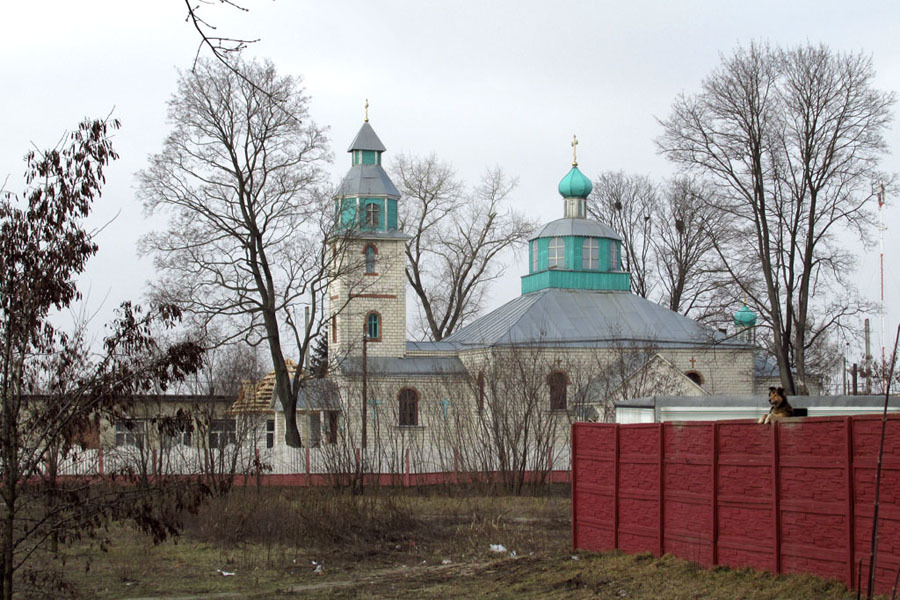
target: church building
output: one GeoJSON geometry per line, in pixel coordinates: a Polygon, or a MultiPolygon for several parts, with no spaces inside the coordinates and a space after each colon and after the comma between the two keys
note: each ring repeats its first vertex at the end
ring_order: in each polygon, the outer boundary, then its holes
{"type": "Polygon", "coordinates": [[[558,185],[561,218],[545,224],[528,242],[528,272],[521,277],[521,295],[468,324],[439,342],[407,341],[405,254],[406,234],[398,228],[401,195],[382,166],[385,147],[367,119],[348,148],[352,163],[333,199],[341,237],[331,245],[337,264],[327,290],[329,313],[329,368],[326,402],[307,397],[297,399],[303,439],[330,439],[355,447],[420,444],[466,446],[476,439],[501,435],[501,426],[542,431],[556,443],[566,441],[571,420],[614,420],[615,402],[631,397],[666,396],[749,395],[758,393],[752,331],[756,318],[746,306],[735,315],[736,332],[728,336],[630,292],[630,274],[622,268],[622,238],[608,226],[587,217],[586,202],[593,186],[574,160],[558,185]],[[307,415],[328,410],[328,419],[314,418],[341,432],[310,432],[307,415]]]}

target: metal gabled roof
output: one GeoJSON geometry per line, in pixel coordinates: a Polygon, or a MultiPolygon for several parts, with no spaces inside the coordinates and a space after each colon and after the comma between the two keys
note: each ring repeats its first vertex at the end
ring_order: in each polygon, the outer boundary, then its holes
{"type": "Polygon", "coordinates": [[[534,239],[550,237],[572,236],[593,237],[607,238],[617,240],[622,240],[621,236],[612,228],[604,224],[594,220],[577,218],[563,218],[548,223],[530,239],[534,239]]]}
{"type": "Polygon", "coordinates": [[[386,148],[380,140],[374,130],[368,122],[364,123],[349,147],[348,152],[356,150],[365,150],[381,152],[386,151],[386,148]]]}
{"type": "Polygon", "coordinates": [[[344,177],[336,193],[339,196],[384,197],[399,199],[401,195],[384,170],[380,165],[361,165],[353,165],[344,177]]]}
{"type": "MultiPolygon", "coordinates": [[[[455,356],[442,356],[438,357],[418,356],[414,357],[367,357],[367,371],[370,376],[375,377],[399,375],[433,375],[438,376],[452,374],[465,374],[466,370],[459,358],[455,356]]],[[[341,371],[347,375],[361,375],[362,371],[361,357],[346,358],[340,365],[341,371]]]]}
{"type": "Polygon", "coordinates": [[[420,353],[424,354],[453,352],[457,350],[458,345],[441,341],[408,341],[406,343],[406,349],[407,353],[420,353]]]}
{"type": "Polygon", "coordinates": [[[549,288],[521,296],[470,324],[443,340],[464,347],[483,347],[513,345],[528,345],[584,347],[655,346],[662,347],[686,347],[718,345],[729,347],[747,347],[745,343],[731,339],[688,318],[629,292],[617,291],[594,291],[549,288]]]}
{"type": "Polygon", "coordinates": [[[339,392],[336,384],[329,379],[325,378],[307,380],[299,389],[296,399],[296,409],[302,411],[341,410],[341,405],[339,392]]]}

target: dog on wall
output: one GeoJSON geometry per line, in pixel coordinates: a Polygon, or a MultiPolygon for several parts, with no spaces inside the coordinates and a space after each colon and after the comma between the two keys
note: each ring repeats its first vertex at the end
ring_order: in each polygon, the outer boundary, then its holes
{"type": "Polygon", "coordinates": [[[784,394],[784,389],[780,387],[769,387],[769,394],[768,398],[770,406],[769,412],[765,415],[759,418],[758,423],[763,424],[767,424],[776,419],[793,416],[794,412],[792,407],[787,400],[784,394]]]}

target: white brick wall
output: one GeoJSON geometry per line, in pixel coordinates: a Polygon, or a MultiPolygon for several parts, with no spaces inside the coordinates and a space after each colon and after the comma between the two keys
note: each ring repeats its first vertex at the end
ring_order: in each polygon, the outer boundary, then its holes
{"type": "Polygon", "coordinates": [[[367,353],[372,356],[404,356],[406,343],[406,310],[405,241],[401,239],[363,238],[346,244],[343,272],[329,283],[329,316],[331,324],[337,323],[337,339],[330,333],[330,355],[334,349],[334,357],[360,354],[363,335],[366,329],[366,316],[373,311],[381,316],[381,339],[368,344],[367,353]],[[374,245],[378,251],[375,268],[377,275],[364,273],[363,250],[367,245],[374,245]]]}

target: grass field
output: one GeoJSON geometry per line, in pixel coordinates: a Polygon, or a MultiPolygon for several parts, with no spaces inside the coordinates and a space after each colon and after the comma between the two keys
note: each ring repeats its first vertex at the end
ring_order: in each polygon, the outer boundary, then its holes
{"type": "Polygon", "coordinates": [[[520,600],[544,598],[594,598],[855,599],[842,585],[809,576],[774,576],[747,570],[705,569],[669,556],[575,553],[570,550],[570,504],[564,489],[543,497],[494,497],[382,492],[359,497],[322,490],[288,490],[240,490],[210,503],[197,515],[186,518],[184,534],[177,540],[155,546],[124,525],[110,528],[111,546],[107,553],[89,545],[67,549],[62,569],[80,596],[94,598],[513,598],[520,600]],[[493,551],[490,545],[503,545],[505,551],[493,551]]]}

